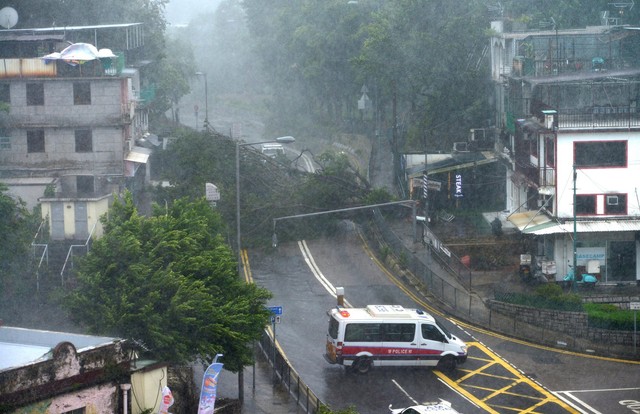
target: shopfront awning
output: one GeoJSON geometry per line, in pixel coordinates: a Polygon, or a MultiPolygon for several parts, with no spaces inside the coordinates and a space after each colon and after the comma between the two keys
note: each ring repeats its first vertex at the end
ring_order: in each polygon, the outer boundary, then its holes
{"type": "MultiPolygon", "coordinates": [[[[516,213],[509,216],[507,220],[516,226],[523,234],[546,235],[574,232],[574,220],[555,221],[541,211],[528,211],[521,213],[516,213]]],[[[581,233],[608,232],[623,232],[640,231],[640,220],[611,219],[609,220],[577,220],[575,223],[575,233],[581,233]]]]}
{"type": "MultiPolygon", "coordinates": [[[[603,220],[601,221],[577,221],[575,227],[575,232],[578,233],[615,232],[631,232],[640,231],[640,220],[603,220]]],[[[564,233],[574,233],[574,222],[570,220],[563,223],[551,223],[551,225],[530,229],[522,232],[525,233],[539,235],[546,235],[564,233]]]]}
{"type": "Polygon", "coordinates": [[[520,231],[524,233],[530,233],[531,230],[542,227],[547,227],[551,223],[552,226],[551,218],[541,211],[528,211],[520,213],[515,213],[506,218],[510,222],[520,231]]]}
{"type": "Polygon", "coordinates": [[[134,146],[129,153],[125,156],[125,161],[129,161],[142,164],[146,164],[151,153],[151,150],[143,147],[134,146]]]}

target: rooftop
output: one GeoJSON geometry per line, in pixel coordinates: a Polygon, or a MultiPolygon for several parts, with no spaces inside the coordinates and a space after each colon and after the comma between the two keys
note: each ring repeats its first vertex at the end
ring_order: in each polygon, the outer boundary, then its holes
{"type": "Polygon", "coordinates": [[[47,355],[55,346],[62,342],[70,342],[75,346],[78,352],[121,340],[117,338],[97,336],[43,330],[29,329],[16,327],[0,326],[0,371],[10,368],[20,366],[43,359],[50,359],[47,355]]]}

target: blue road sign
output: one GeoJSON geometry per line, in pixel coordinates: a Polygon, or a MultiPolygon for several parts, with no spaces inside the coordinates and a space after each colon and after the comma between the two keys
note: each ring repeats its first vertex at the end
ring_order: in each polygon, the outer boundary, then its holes
{"type": "Polygon", "coordinates": [[[268,306],[267,309],[268,309],[275,315],[281,315],[283,314],[283,310],[282,306],[268,306]]]}

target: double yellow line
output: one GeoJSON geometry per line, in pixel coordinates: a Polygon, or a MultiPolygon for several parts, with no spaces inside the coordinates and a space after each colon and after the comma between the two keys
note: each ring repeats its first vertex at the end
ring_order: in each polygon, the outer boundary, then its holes
{"type": "Polygon", "coordinates": [[[251,270],[247,251],[246,249],[242,249],[240,253],[241,262],[241,270],[242,274],[239,276],[243,277],[247,284],[248,283],[254,283],[251,270]]]}

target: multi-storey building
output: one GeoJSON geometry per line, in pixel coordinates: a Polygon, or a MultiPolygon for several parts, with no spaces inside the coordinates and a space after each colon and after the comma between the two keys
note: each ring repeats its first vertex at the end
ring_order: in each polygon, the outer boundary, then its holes
{"type": "Polygon", "coordinates": [[[616,283],[640,281],[640,199],[638,193],[640,182],[640,67],[637,60],[640,42],[636,28],[605,24],[580,30],[558,30],[519,32],[505,32],[502,21],[492,22],[491,57],[496,100],[496,124],[501,132],[502,157],[507,167],[506,208],[510,214],[509,219],[522,232],[535,237],[537,247],[531,253],[541,261],[554,262],[555,279],[560,281],[574,264],[578,273],[592,272],[603,282],[616,283]]]}
{"type": "Polygon", "coordinates": [[[107,210],[113,196],[146,172],[146,167],[149,151],[135,143],[147,133],[147,113],[141,98],[140,69],[127,67],[124,62],[143,46],[142,23],[116,25],[63,28],[15,29],[0,31],[0,102],[3,115],[0,119],[0,181],[9,187],[10,193],[21,198],[31,207],[41,205],[43,218],[48,221],[51,239],[86,239],[90,234],[99,235],[101,231],[99,219],[107,210]],[[96,58],[58,55],[71,44],[79,45],[84,52],[103,48],[96,58]],[[115,44],[99,45],[103,34],[115,44]]]}

